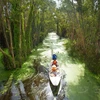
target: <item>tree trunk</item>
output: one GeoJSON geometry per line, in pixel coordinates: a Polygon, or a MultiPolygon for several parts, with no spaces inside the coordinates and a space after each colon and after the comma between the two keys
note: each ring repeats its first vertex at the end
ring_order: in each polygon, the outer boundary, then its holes
{"type": "Polygon", "coordinates": [[[22,34],[21,23],[21,18],[20,21],[20,26],[19,24],[20,29],[19,40],[19,61],[20,59],[19,63],[21,63],[21,59],[22,47],[22,40],[21,42],[22,38],[22,34]]]}
{"type": "Polygon", "coordinates": [[[9,36],[10,40],[10,52],[12,57],[13,63],[13,67],[16,68],[15,60],[13,47],[12,35],[11,28],[10,20],[8,18],[9,18],[8,9],[6,7],[6,12],[7,18],[8,16],[7,21],[9,33],[10,38],[9,36]]]}
{"type": "MultiPolygon", "coordinates": [[[[2,21],[3,32],[5,39],[8,50],[9,49],[10,49],[8,39],[6,34],[6,30],[4,25],[4,21],[3,16],[1,17],[2,21]]],[[[10,51],[10,50],[9,50],[9,51],[10,51]]]]}

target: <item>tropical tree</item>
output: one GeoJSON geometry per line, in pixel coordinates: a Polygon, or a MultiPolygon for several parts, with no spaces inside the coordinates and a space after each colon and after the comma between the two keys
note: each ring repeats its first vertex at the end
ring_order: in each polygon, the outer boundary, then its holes
{"type": "Polygon", "coordinates": [[[55,26],[54,24],[54,20],[53,13],[56,6],[55,7],[55,2],[52,0],[42,0],[44,1],[38,0],[1,0],[0,7],[0,28],[0,51],[2,52],[3,56],[2,60],[3,60],[5,68],[8,69],[13,69],[19,67],[21,67],[21,65],[25,60],[28,56],[33,48],[34,47],[38,45],[43,40],[46,35],[46,34],[50,29],[50,28],[54,30],[53,25],[55,26]],[[7,50],[3,49],[6,48],[7,50]]]}

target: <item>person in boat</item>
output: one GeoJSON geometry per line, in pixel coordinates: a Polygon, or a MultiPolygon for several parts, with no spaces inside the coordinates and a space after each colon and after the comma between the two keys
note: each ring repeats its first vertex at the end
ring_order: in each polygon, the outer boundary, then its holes
{"type": "Polygon", "coordinates": [[[53,54],[52,57],[51,66],[54,65],[57,67],[58,67],[57,55],[55,54],[53,54]]]}
{"type": "Polygon", "coordinates": [[[51,64],[51,74],[52,72],[51,76],[56,76],[57,74],[58,71],[59,73],[58,69],[58,65],[57,56],[54,54],[53,53],[51,64]]]}
{"type": "Polygon", "coordinates": [[[57,69],[56,65],[52,65],[51,70],[51,76],[56,76],[57,74],[58,67],[57,69]]]}

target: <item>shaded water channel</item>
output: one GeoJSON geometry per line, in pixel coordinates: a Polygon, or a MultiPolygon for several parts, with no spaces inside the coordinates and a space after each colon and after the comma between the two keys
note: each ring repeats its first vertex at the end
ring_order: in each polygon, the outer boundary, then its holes
{"type": "Polygon", "coordinates": [[[97,82],[97,81],[91,73],[85,68],[85,64],[79,62],[74,59],[70,59],[72,58],[68,56],[68,52],[66,51],[64,45],[62,45],[68,42],[68,40],[64,39],[59,39],[59,36],[56,35],[56,33],[51,32],[53,33],[48,33],[48,35],[43,42],[43,43],[42,47],[37,49],[40,53],[39,53],[42,60],[42,62],[41,63],[46,66],[50,63],[51,57],[52,52],[56,54],[57,54],[59,63],[60,64],[60,68],[65,71],[63,73],[67,74],[66,75],[65,81],[67,82],[67,85],[65,89],[66,91],[66,96],[67,96],[69,100],[100,100],[100,87],[97,82]],[[52,50],[53,48],[53,52],[52,50]]]}
{"type": "MultiPolygon", "coordinates": [[[[62,81],[61,82],[62,85],[61,85],[59,93],[58,98],[57,100],[100,100],[100,87],[97,82],[97,81],[93,75],[85,68],[85,64],[79,62],[72,58],[68,56],[68,52],[65,49],[64,44],[68,42],[68,40],[66,39],[59,39],[59,36],[55,35],[57,34],[53,32],[52,33],[48,33],[48,35],[44,40],[42,45],[36,49],[33,49],[32,54],[34,54],[29,57],[30,61],[29,63],[32,65],[31,61],[35,58],[41,58],[41,65],[48,67],[50,63],[52,56],[51,58],[52,53],[53,53],[57,54],[59,65],[62,75],[66,75],[62,81]],[[65,98],[63,98],[63,95],[65,95],[65,98]],[[66,86],[65,84],[66,82],[66,86]]],[[[6,94],[2,95],[0,93],[0,100],[55,100],[49,84],[49,80],[47,76],[47,73],[39,73],[34,77],[30,76],[30,78],[24,81],[25,82],[19,81],[17,86],[14,81],[12,84],[8,92],[6,94]]],[[[0,85],[0,90],[4,89],[3,88],[3,84],[0,85]]],[[[27,64],[28,62],[24,63],[27,64]]]]}

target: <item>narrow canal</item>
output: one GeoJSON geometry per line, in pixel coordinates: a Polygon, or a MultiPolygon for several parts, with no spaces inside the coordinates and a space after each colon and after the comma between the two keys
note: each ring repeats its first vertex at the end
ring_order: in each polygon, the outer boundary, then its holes
{"type": "Polygon", "coordinates": [[[90,72],[85,68],[85,64],[84,63],[80,63],[74,59],[74,60],[70,57],[68,56],[68,52],[64,49],[66,49],[64,45],[64,44],[68,42],[68,40],[66,39],[59,39],[59,37],[56,33],[52,32],[53,33],[48,33],[48,36],[44,39],[43,44],[40,48],[37,49],[37,50],[39,53],[39,57],[42,59],[41,64],[46,66],[50,63],[51,59],[52,52],[53,53],[55,53],[57,55],[60,67],[62,70],[64,74],[65,72],[66,76],[65,80],[67,83],[67,85],[65,91],[66,89],[66,96],[67,96],[69,100],[100,100],[100,87],[97,82],[96,80],[90,72]]]}

